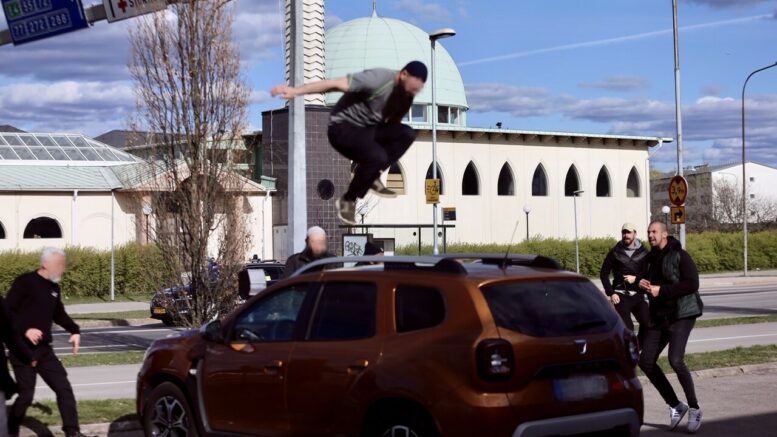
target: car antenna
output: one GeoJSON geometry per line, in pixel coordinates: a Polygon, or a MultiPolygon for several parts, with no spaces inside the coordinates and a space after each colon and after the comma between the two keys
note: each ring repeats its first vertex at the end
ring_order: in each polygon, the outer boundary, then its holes
{"type": "Polygon", "coordinates": [[[519,220],[516,220],[516,224],[513,231],[511,238],[506,251],[504,259],[500,266],[501,270],[506,270],[509,255],[512,244],[514,240],[517,229],[519,224],[519,220]]]}

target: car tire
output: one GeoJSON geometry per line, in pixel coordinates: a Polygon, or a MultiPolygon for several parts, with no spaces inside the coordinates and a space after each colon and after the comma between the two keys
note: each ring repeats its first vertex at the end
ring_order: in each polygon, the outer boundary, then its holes
{"type": "Polygon", "coordinates": [[[430,419],[422,412],[416,409],[391,409],[380,412],[372,423],[368,423],[368,430],[365,434],[369,437],[438,437],[439,435],[430,419]]]}
{"type": "Polygon", "coordinates": [[[165,382],[153,389],[143,410],[143,428],[146,436],[159,436],[164,435],[182,437],[197,437],[198,435],[195,419],[186,396],[174,383],[165,382]]]}

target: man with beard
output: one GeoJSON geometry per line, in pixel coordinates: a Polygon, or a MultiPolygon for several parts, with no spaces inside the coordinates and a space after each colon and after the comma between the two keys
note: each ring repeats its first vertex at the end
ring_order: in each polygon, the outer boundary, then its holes
{"type": "Polygon", "coordinates": [[[362,198],[371,190],[381,197],[396,197],[396,193],[386,188],[380,179],[381,173],[397,162],[415,140],[415,132],[410,126],[402,124],[401,120],[410,110],[415,96],[422,90],[427,78],[427,68],[421,61],[412,61],[399,70],[380,68],[369,69],[340,78],[314,82],[297,87],[279,85],[271,89],[271,95],[291,99],[301,95],[339,91],[344,93],[332,110],[328,130],[329,141],[338,152],[356,165],[353,178],[347,190],[336,202],[339,217],[345,224],[357,225],[355,216],[357,199],[362,198]]]}

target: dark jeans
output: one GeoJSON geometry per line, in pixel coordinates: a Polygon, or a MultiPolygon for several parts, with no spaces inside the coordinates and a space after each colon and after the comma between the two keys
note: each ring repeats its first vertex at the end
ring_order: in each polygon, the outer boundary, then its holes
{"type": "Polygon", "coordinates": [[[640,347],[642,347],[644,340],[644,336],[650,324],[650,319],[649,306],[643,294],[638,294],[631,296],[618,293],[620,300],[618,304],[614,305],[616,310],[624,322],[627,328],[634,331],[634,326],[631,315],[633,314],[640,326],[638,336],[640,347]]]}
{"type": "Polygon", "coordinates": [[[339,153],[357,164],[354,176],[346,192],[343,196],[344,200],[354,201],[365,196],[375,180],[379,177],[381,172],[397,162],[415,140],[415,131],[409,126],[399,123],[383,123],[376,126],[366,127],[360,127],[344,122],[330,125],[328,131],[328,137],[331,144],[339,153]]]}
{"type": "Polygon", "coordinates": [[[36,383],[37,375],[41,376],[45,383],[55,392],[65,434],[70,435],[77,433],[79,428],[75,397],[71,386],[68,380],[66,371],[50,346],[39,346],[36,352],[38,362],[35,368],[24,364],[18,359],[12,355],[10,357],[18,387],[18,396],[13,405],[9,410],[8,429],[10,434],[18,434],[20,425],[24,418],[28,407],[32,404],[36,383]]]}
{"type": "Polygon", "coordinates": [[[685,350],[690,333],[695,324],[695,318],[678,320],[666,326],[652,326],[647,329],[644,335],[644,341],[639,362],[639,366],[670,407],[676,407],[680,402],[674,390],[661,368],[656,364],[661,353],[668,344],[669,347],[669,364],[675,372],[684,391],[689,407],[698,408],[698,401],[696,397],[694,384],[690,373],[684,361],[685,350]]]}

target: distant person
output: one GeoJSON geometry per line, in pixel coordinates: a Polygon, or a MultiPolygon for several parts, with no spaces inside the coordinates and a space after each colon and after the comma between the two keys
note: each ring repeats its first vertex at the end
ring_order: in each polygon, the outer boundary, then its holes
{"type": "Polygon", "coordinates": [[[60,325],[71,334],[68,342],[72,344],[72,353],[77,355],[80,345],[80,328],[66,313],[61,297],[61,290],[59,284],[66,269],[65,253],[59,248],[44,248],[40,258],[40,268],[36,271],[24,274],[15,279],[6,297],[6,302],[14,330],[22,338],[25,348],[29,349],[32,363],[28,363],[26,357],[18,356],[12,349],[10,359],[18,385],[18,397],[9,411],[8,428],[10,436],[17,436],[28,407],[32,404],[38,374],[56,395],[57,403],[62,420],[62,429],[67,437],[84,436],[80,432],[75,397],[65,369],[53,350],[51,329],[53,323],[60,325]]]}
{"type": "Polygon", "coordinates": [[[694,434],[700,428],[703,414],[697,399],[693,380],[684,360],[686,346],[697,317],[702,315],[703,305],[699,292],[699,278],[696,266],[692,258],[682,247],[679,241],[669,236],[667,226],[664,222],[656,220],[650,223],[648,230],[648,238],[652,248],[648,258],[648,270],[647,277],[639,282],[640,287],[648,293],[650,300],[650,311],[651,323],[644,335],[644,341],[639,362],[639,366],[670,407],[670,428],[674,431],[687,413],[689,417],[687,431],[694,434]],[[669,348],[669,363],[676,374],[685,394],[688,404],[681,402],[661,368],[657,364],[658,357],[668,344],[669,348]]]}
{"type": "Polygon", "coordinates": [[[645,294],[637,282],[637,277],[644,277],[647,266],[648,251],[637,237],[636,225],[626,222],[621,229],[621,239],[608,253],[603,262],[600,272],[600,278],[606,294],[610,299],[627,327],[634,332],[634,326],[632,319],[632,313],[640,325],[639,341],[641,345],[643,341],[642,337],[650,319],[649,309],[645,294]],[[609,277],[612,273],[612,283],[609,277]]]}
{"type": "Polygon", "coordinates": [[[369,69],[340,78],[309,83],[298,87],[292,87],[285,84],[272,88],[271,95],[289,99],[307,94],[334,92],[344,93],[331,111],[328,135],[330,143],[342,155],[357,164],[353,178],[347,190],[336,203],[340,220],[347,224],[355,225],[356,201],[370,190],[383,197],[396,197],[396,193],[386,188],[380,179],[381,173],[397,162],[415,140],[416,134],[410,126],[402,124],[402,120],[410,110],[415,96],[422,90],[427,78],[427,67],[421,61],[411,61],[400,70],[380,68],[369,69]]]}
{"type": "Polygon", "coordinates": [[[287,259],[284,271],[284,278],[290,277],[295,272],[304,266],[318,260],[334,256],[328,250],[328,244],[327,235],[324,229],[318,226],[314,226],[308,229],[307,233],[305,249],[301,252],[293,255],[287,259]]]}
{"type": "MultiPolygon", "coordinates": [[[[363,256],[384,256],[384,250],[377,245],[371,242],[367,242],[364,251],[363,256]]],[[[358,266],[362,266],[380,264],[375,262],[360,262],[355,265],[358,266]]]]}

